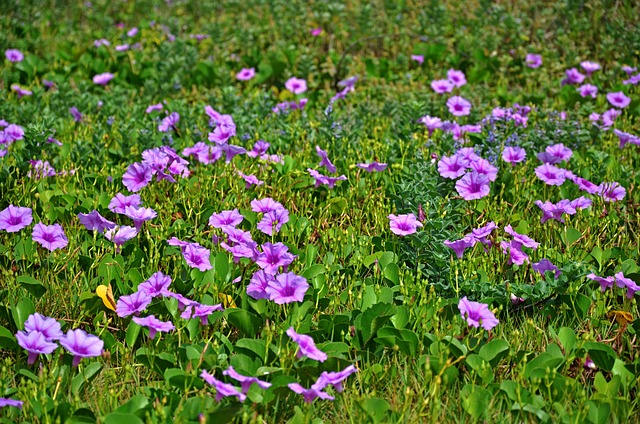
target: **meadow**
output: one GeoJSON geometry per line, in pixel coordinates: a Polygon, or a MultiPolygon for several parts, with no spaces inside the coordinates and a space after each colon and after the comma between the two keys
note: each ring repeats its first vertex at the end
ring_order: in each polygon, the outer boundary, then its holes
{"type": "Polygon", "coordinates": [[[0,423],[360,423],[485,422],[603,423],[639,421],[640,341],[639,295],[640,167],[640,5],[633,1],[381,1],[188,0],[96,1],[13,0],[0,5],[0,325],[0,423]]]}

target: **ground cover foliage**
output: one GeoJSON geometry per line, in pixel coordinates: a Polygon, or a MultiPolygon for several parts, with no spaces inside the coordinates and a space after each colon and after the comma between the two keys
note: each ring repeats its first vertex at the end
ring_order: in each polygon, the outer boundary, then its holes
{"type": "Polygon", "coordinates": [[[640,54],[639,9],[635,2],[413,2],[177,1],[5,2],[0,20],[0,126],[0,270],[0,422],[66,423],[211,422],[624,422],[638,420],[638,283],[640,116],[638,58],[640,54]]]}

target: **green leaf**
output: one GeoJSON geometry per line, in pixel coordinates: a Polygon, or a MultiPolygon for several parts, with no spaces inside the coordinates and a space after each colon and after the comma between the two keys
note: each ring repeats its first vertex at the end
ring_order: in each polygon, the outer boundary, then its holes
{"type": "Polygon", "coordinates": [[[481,387],[470,384],[466,384],[462,389],[460,393],[462,400],[462,405],[466,412],[470,414],[475,420],[479,420],[487,411],[491,402],[491,392],[481,387]]]}
{"type": "Polygon", "coordinates": [[[263,320],[259,317],[243,309],[234,308],[230,308],[225,310],[224,314],[232,325],[236,327],[245,335],[253,337],[259,332],[263,324],[263,320]]]}
{"type": "Polygon", "coordinates": [[[113,412],[104,417],[101,422],[104,424],[121,424],[125,423],[130,424],[145,424],[142,420],[136,416],[132,414],[113,412]]]}
{"type": "Polygon", "coordinates": [[[29,315],[35,313],[35,307],[33,303],[29,298],[23,297],[18,303],[15,308],[12,309],[12,313],[15,325],[20,330],[24,330],[24,324],[27,319],[29,315]]]}
{"type": "Polygon", "coordinates": [[[388,412],[391,408],[390,404],[386,400],[378,398],[370,398],[359,404],[362,409],[369,417],[374,423],[387,422],[386,418],[388,412]]]}
{"type": "Polygon", "coordinates": [[[569,248],[581,238],[582,238],[582,233],[576,229],[574,228],[568,228],[564,234],[563,232],[563,237],[566,247],[569,248]]]}
{"type": "Polygon", "coordinates": [[[611,421],[609,419],[611,412],[611,407],[609,403],[603,402],[588,401],[585,405],[587,408],[587,417],[590,423],[595,424],[605,424],[611,421]]]}
{"type": "Polygon", "coordinates": [[[37,298],[41,297],[45,294],[47,290],[45,286],[38,280],[28,275],[21,275],[16,278],[17,282],[30,293],[37,298]]]}
{"type": "Polygon", "coordinates": [[[583,346],[596,366],[602,369],[607,371],[611,371],[614,365],[616,357],[615,351],[609,346],[605,344],[597,342],[586,342],[583,346]]]}
{"type": "Polygon", "coordinates": [[[266,360],[267,349],[265,340],[257,339],[244,338],[239,340],[235,343],[234,350],[239,353],[248,353],[245,351],[248,351],[256,357],[260,359],[264,363],[266,360]]]}
{"type": "Polygon", "coordinates": [[[363,344],[363,347],[375,336],[378,330],[386,324],[396,311],[396,306],[384,303],[379,303],[374,305],[359,315],[358,316],[355,321],[355,325],[356,329],[361,331],[363,344]]]}
{"type": "Polygon", "coordinates": [[[480,347],[479,354],[485,361],[490,362],[492,366],[496,366],[499,361],[503,358],[509,353],[510,347],[508,342],[502,339],[495,339],[480,347]]]}
{"type": "Polygon", "coordinates": [[[574,332],[571,328],[566,327],[562,327],[558,332],[558,340],[564,349],[567,355],[572,352],[575,346],[577,338],[574,332]]]}
{"type": "Polygon", "coordinates": [[[131,398],[125,403],[116,409],[114,412],[125,414],[132,414],[137,416],[143,418],[145,414],[145,410],[151,408],[148,398],[141,394],[137,394],[131,398]]]}
{"type": "Polygon", "coordinates": [[[0,348],[10,350],[14,350],[18,347],[17,342],[15,335],[13,333],[3,326],[0,326],[0,348]]]}
{"type": "Polygon", "coordinates": [[[396,285],[400,284],[399,283],[399,267],[394,263],[389,263],[384,269],[383,274],[385,278],[386,278],[396,285]]]}
{"type": "Polygon", "coordinates": [[[130,347],[134,346],[137,340],[141,330],[141,326],[132,321],[131,321],[128,326],[127,330],[126,331],[125,340],[126,344],[130,347]]]}
{"type": "Polygon", "coordinates": [[[72,392],[77,395],[82,389],[85,383],[86,382],[90,382],[99,372],[102,368],[102,365],[98,362],[94,362],[83,368],[82,372],[78,374],[72,378],[72,392]]]}

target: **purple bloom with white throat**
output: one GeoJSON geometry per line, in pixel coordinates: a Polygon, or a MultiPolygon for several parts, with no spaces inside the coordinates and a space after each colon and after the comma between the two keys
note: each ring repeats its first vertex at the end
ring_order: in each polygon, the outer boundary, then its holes
{"type": "Polygon", "coordinates": [[[139,290],[130,295],[120,296],[116,304],[116,312],[119,317],[126,317],[130,315],[137,315],[146,309],[153,299],[151,295],[145,291],[139,290]]]}
{"type": "Polygon", "coordinates": [[[470,102],[462,97],[458,96],[453,96],[446,102],[448,109],[449,107],[449,112],[455,116],[465,116],[469,115],[472,106],[470,102]]]}
{"type": "Polygon", "coordinates": [[[309,287],[309,285],[304,277],[297,275],[292,272],[287,272],[276,276],[274,280],[269,281],[265,290],[268,295],[269,293],[269,299],[273,301],[277,304],[283,304],[303,301],[305,295],[309,287]]]}
{"type": "Polygon", "coordinates": [[[78,218],[82,225],[84,225],[87,230],[92,231],[97,231],[99,234],[109,229],[115,228],[116,224],[113,222],[108,220],[101,215],[97,210],[93,210],[93,211],[87,214],[81,213],[78,214],[78,218]]]}
{"type": "Polygon", "coordinates": [[[305,80],[296,78],[297,77],[293,77],[287,80],[285,84],[285,88],[289,91],[294,94],[301,94],[307,91],[307,84],[305,80]]]}
{"type": "Polygon", "coordinates": [[[491,312],[486,304],[477,302],[469,301],[466,296],[459,300],[458,307],[462,318],[466,320],[469,326],[477,328],[481,325],[484,329],[488,331],[497,326],[499,322],[495,315],[491,312]]]}
{"type": "Polygon", "coordinates": [[[168,332],[174,330],[175,326],[170,322],[164,322],[159,320],[152,315],[144,317],[133,317],[132,321],[141,326],[147,327],[149,330],[149,338],[153,340],[157,332],[168,332]]]}
{"type": "Polygon", "coordinates": [[[559,186],[563,184],[566,179],[565,170],[562,169],[550,164],[546,163],[535,168],[535,173],[538,178],[546,184],[549,185],[559,186]]]}
{"type": "Polygon", "coordinates": [[[4,230],[8,232],[17,232],[23,229],[32,223],[33,219],[31,209],[27,207],[21,207],[10,205],[0,212],[0,230],[4,230]]]}
{"type": "Polygon", "coordinates": [[[34,226],[32,234],[32,239],[37,242],[45,248],[51,251],[64,248],[68,245],[68,240],[62,228],[59,224],[50,225],[50,226],[45,225],[41,222],[40,222],[34,226]]]}
{"type": "Polygon", "coordinates": [[[295,331],[293,327],[291,327],[285,332],[299,347],[297,354],[297,357],[300,358],[306,355],[308,358],[316,360],[320,362],[324,362],[327,358],[327,354],[318,349],[315,344],[313,338],[307,335],[299,334],[295,331]]]}
{"type": "Polygon", "coordinates": [[[392,214],[388,215],[390,222],[390,228],[393,233],[399,236],[405,236],[416,233],[418,227],[422,227],[424,225],[418,221],[416,217],[412,212],[408,214],[402,214],[398,215],[392,214]]]}
{"type": "Polygon", "coordinates": [[[464,175],[461,179],[456,182],[455,188],[459,195],[464,199],[468,201],[482,198],[488,195],[490,191],[490,183],[489,179],[486,175],[475,172],[471,172],[464,175]]]}
{"type": "Polygon", "coordinates": [[[28,365],[32,365],[40,354],[51,354],[58,346],[56,343],[48,341],[43,333],[39,331],[31,331],[27,332],[19,331],[16,334],[17,341],[20,346],[28,352],[28,365]]]}
{"type": "Polygon", "coordinates": [[[622,92],[609,92],[606,97],[609,103],[616,108],[623,109],[630,105],[631,99],[622,92]]]}
{"type": "Polygon", "coordinates": [[[147,185],[148,185],[152,178],[153,174],[153,169],[147,165],[135,162],[130,165],[125,173],[122,178],[123,183],[128,190],[132,192],[137,192],[147,185]]]}
{"type": "Polygon", "coordinates": [[[64,338],[63,336],[59,341],[62,346],[74,356],[72,363],[73,367],[77,367],[82,358],[101,356],[104,343],[100,338],[94,335],[88,334],[84,331],[80,329],[69,330],[64,338]]]}
{"type": "Polygon", "coordinates": [[[517,146],[512,147],[510,146],[504,149],[502,153],[502,157],[505,162],[513,164],[523,162],[526,157],[526,152],[524,148],[517,146]]]}

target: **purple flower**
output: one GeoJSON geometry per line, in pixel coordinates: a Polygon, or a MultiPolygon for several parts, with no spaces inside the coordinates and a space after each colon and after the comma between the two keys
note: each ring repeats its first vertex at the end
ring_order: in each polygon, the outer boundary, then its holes
{"type": "Polygon", "coordinates": [[[156,272],[147,280],[139,284],[137,290],[144,292],[153,298],[159,296],[163,294],[163,292],[167,291],[172,281],[171,277],[163,274],[162,272],[156,272]]]}
{"type": "Polygon", "coordinates": [[[18,98],[21,98],[25,96],[30,96],[33,94],[31,90],[24,89],[17,84],[12,84],[11,86],[11,90],[16,92],[18,96],[18,98]]]}
{"type": "Polygon", "coordinates": [[[343,387],[342,382],[352,374],[358,372],[354,365],[351,365],[341,371],[337,372],[329,372],[323,371],[317,381],[313,387],[320,389],[322,389],[328,385],[332,385],[339,392],[343,392],[343,387]]]}
{"type": "Polygon", "coordinates": [[[447,100],[446,104],[449,109],[449,112],[455,116],[465,116],[470,114],[471,104],[469,101],[459,96],[454,96],[447,100]]]}
{"type": "Polygon", "coordinates": [[[603,292],[607,290],[605,289],[612,287],[615,281],[615,277],[611,276],[604,278],[596,275],[593,273],[587,274],[587,278],[592,279],[590,280],[597,281],[600,285],[602,293],[603,292]]]}
{"type": "Polygon", "coordinates": [[[304,277],[297,275],[292,272],[287,272],[276,276],[275,280],[270,280],[265,290],[268,295],[269,293],[269,299],[273,301],[277,304],[282,304],[294,302],[301,302],[304,298],[304,296],[308,289],[309,285],[304,277]]]}
{"type": "Polygon", "coordinates": [[[626,194],[626,189],[617,182],[603,182],[599,187],[597,194],[605,200],[603,201],[610,202],[622,200],[626,194]]]}
{"type": "Polygon", "coordinates": [[[41,222],[40,222],[34,226],[32,234],[32,239],[37,242],[45,248],[52,251],[66,247],[68,244],[68,240],[62,228],[58,223],[50,226],[45,225],[41,222]]]}
{"type": "Polygon", "coordinates": [[[6,59],[13,63],[17,63],[23,61],[24,57],[23,53],[19,50],[15,49],[8,49],[5,51],[5,55],[6,59]]]}
{"type": "Polygon", "coordinates": [[[222,228],[228,226],[236,227],[238,225],[243,221],[243,216],[239,212],[237,208],[232,210],[225,210],[218,213],[213,213],[209,219],[209,225],[215,228],[222,228]]]}
{"type": "Polygon", "coordinates": [[[317,348],[312,337],[303,334],[299,334],[295,331],[293,327],[291,327],[285,332],[295,343],[299,345],[299,349],[297,353],[297,357],[300,358],[306,355],[308,358],[316,360],[320,362],[324,362],[327,358],[326,354],[317,348]]]}
{"type": "Polygon", "coordinates": [[[28,352],[28,365],[32,365],[39,354],[51,354],[58,346],[57,344],[46,340],[46,336],[40,331],[31,331],[27,332],[19,331],[16,334],[17,341],[20,346],[28,352]]]}
{"type": "Polygon", "coordinates": [[[468,160],[460,155],[455,154],[450,157],[446,156],[442,156],[442,157],[438,163],[438,171],[443,178],[455,179],[464,175],[469,164],[468,160]]]}
{"type": "Polygon", "coordinates": [[[580,190],[585,191],[590,194],[597,194],[601,187],[585,179],[580,177],[575,177],[572,181],[577,185],[580,190]]]}
{"type": "Polygon", "coordinates": [[[210,262],[210,253],[209,249],[204,248],[197,243],[189,243],[182,248],[182,253],[185,260],[188,265],[193,268],[196,268],[203,272],[209,270],[213,268],[210,262]]]}
{"type": "Polygon", "coordinates": [[[122,296],[117,300],[116,309],[117,316],[124,317],[134,314],[137,315],[146,309],[153,299],[151,295],[147,292],[139,289],[139,290],[130,295],[122,296]]]}
{"type": "Polygon", "coordinates": [[[514,230],[511,225],[507,225],[504,229],[505,232],[513,237],[515,242],[519,245],[522,245],[534,249],[538,249],[539,243],[534,240],[526,235],[518,233],[514,230]]]}
{"type": "Polygon", "coordinates": [[[623,92],[611,92],[606,95],[608,101],[611,105],[620,109],[626,108],[630,104],[631,100],[630,98],[626,96],[623,92]]]}
{"type": "Polygon", "coordinates": [[[185,319],[196,318],[200,318],[202,325],[207,325],[208,321],[208,316],[215,311],[222,311],[223,309],[222,304],[210,305],[206,305],[195,302],[192,304],[187,306],[183,313],[181,314],[181,318],[185,319]]]}
{"type": "Polygon", "coordinates": [[[613,125],[617,117],[620,116],[621,112],[620,110],[613,108],[612,108],[603,113],[602,118],[603,124],[601,128],[606,129],[613,125]]]}
{"type": "Polygon", "coordinates": [[[314,28],[310,30],[310,34],[315,37],[319,36],[322,32],[323,31],[321,27],[317,27],[319,28],[314,28]]]}
{"type": "Polygon", "coordinates": [[[115,50],[119,52],[125,51],[129,49],[129,45],[127,44],[123,44],[121,45],[117,45],[115,46],[115,50]]]}
{"type": "Polygon", "coordinates": [[[127,36],[130,37],[134,37],[138,32],[138,28],[136,27],[134,27],[127,31],[127,36]]]}
{"type": "Polygon", "coordinates": [[[236,135],[236,126],[234,121],[231,115],[225,114],[218,114],[211,120],[215,123],[216,127],[213,132],[209,133],[208,138],[209,141],[219,144],[223,144],[227,143],[230,138],[236,135]]]}
{"type": "Polygon", "coordinates": [[[424,56],[422,55],[411,55],[411,60],[418,62],[421,66],[423,64],[424,60],[424,56]]]}
{"type": "Polygon", "coordinates": [[[121,193],[117,193],[111,200],[108,206],[109,210],[115,213],[120,214],[124,214],[127,207],[132,207],[136,208],[140,206],[142,202],[141,201],[140,195],[136,194],[126,196],[121,193]]]}
{"type": "Polygon", "coordinates": [[[640,145],[640,137],[621,131],[617,129],[614,129],[613,131],[615,135],[619,138],[619,149],[623,149],[626,144],[629,143],[637,145],[640,145]]]}
{"type": "Polygon", "coordinates": [[[0,408],[7,406],[16,407],[14,408],[22,409],[23,405],[23,401],[13,399],[9,398],[0,398],[0,408]]]}
{"type": "Polygon", "coordinates": [[[248,295],[257,300],[260,299],[269,299],[270,295],[266,291],[267,285],[268,287],[270,281],[274,280],[274,276],[266,273],[262,270],[257,270],[253,275],[249,284],[246,289],[247,295],[248,295]]]}
{"type": "Polygon", "coordinates": [[[581,197],[575,199],[570,202],[571,206],[576,209],[584,209],[589,208],[592,204],[592,200],[583,196],[579,196],[581,197]]]}
{"type": "Polygon", "coordinates": [[[236,74],[236,79],[243,81],[250,80],[254,77],[256,73],[254,68],[242,68],[242,70],[236,74]]]}
{"type": "Polygon", "coordinates": [[[585,75],[581,74],[576,68],[571,68],[565,72],[566,77],[563,81],[563,84],[582,84],[585,78],[585,75]]]}
{"type": "Polygon", "coordinates": [[[130,165],[125,173],[122,178],[123,179],[123,183],[128,190],[132,192],[138,192],[150,182],[152,178],[153,174],[152,168],[146,165],[135,162],[130,165]]]}
{"type": "Polygon", "coordinates": [[[180,119],[180,115],[176,112],[172,112],[172,113],[165,117],[162,121],[158,127],[158,131],[161,132],[167,132],[171,129],[176,129],[176,126],[180,119]]]}
{"type": "Polygon", "coordinates": [[[535,173],[539,179],[548,185],[552,185],[559,186],[563,184],[566,178],[565,172],[563,169],[559,168],[547,163],[546,163],[535,168],[535,173]]]}
{"type": "Polygon", "coordinates": [[[98,39],[94,41],[94,47],[99,48],[97,47],[104,46],[110,46],[110,42],[106,39],[102,38],[103,39],[98,39]]]}
{"type": "Polygon", "coordinates": [[[462,259],[464,252],[467,248],[473,247],[477,241],[472,235],[467,235],[461,239],[452,242],[448,240],[444,240],[444,245],[448,247],[453,250],[458,258],[462,259]]]}
{"type": "Polygon", "coordinates": [[[526,157],[526,150],[521,147],[516,146],[514,147],[505,147],[502,153],[502,157],[505,162],[510,163],[519,163],[524,161],[526,157]]]}
{"type": "Polygon", "coordinates": [[[479,159],[474,160],[469,163],[471,170],[479,174],[484,175],[491,181],[495,181],[497,177],[498,169],[485,159],[481,158],[477,158],[479,159]]]}
{"type": "Polygon", "coordinates": [[[598,92],[598,88],[596,86],[589,84],[585,84],[576,88],[581,97],[586,98],[584,97],[589,97],[596,98],[598,92]]]}
{"type": "Polygon", "coordinates": [[[580,63],[580,65],[585,72],[587,73],[587,76],[589,76],[594,72],[602,68],[601,67],[598,63],[597,63],[589,61],[584,61],[580,63]]]}
{"type": "Polygon", "coordinates": [[[555,278],[558,278],[562,273],[552,262],[545,258],[540,261],[531,265],[534,271],[538,272],[541,276],[545,277],[545,272],[550,271],[554,272],[555,278]]]}
{"type": "Polygon", "coordinates": [[[236,397],[238,401],[242,402],[246,399],[246,395],[240,391],[234,386],[230,384],[218,380],[210,374],[205,370],[203,370],[200,376],[209,384],[213,386],[216,390],[215,400],[219,402],[222,398],[228,396],[232,396],[236,397]]]}
{"type": "Polygon", "coordinates": [[[637,67],[632,67],[628,65],[623,65],[621,69],[628,75],[630,75],[637,70],[637,67]]]}
{"type": "Polygon", "coordinates": [[[554,145],[546,147],[545,152],[550,155],[562,161],[567,161],[571,158],[572,154],[572,150],[568,148],[562,143],[559,143],[554,145]]]}
{"type": "Polygon", "coordinates": [[[103,73],[95,75],[93,78],[93,82],[94,84],[106,86],[115,76],[114,74],[107,72],[108,73],[103,73]]]}
{"type": "Polygon", "coordinates": [[[152,315],[144,317],[133,317],[132,321],[141,326],[147,327],[149,330],[149,338],[153,340],[157,332],[168,332],[174,330],[175,326],[170,322],[164,322],[157,319],[152,315]]]}
{"type": "Polygon", "coordinates": [[[255,199],[251,201],[251,208],[253,212],[260,213],[266,213],[280,209],[284,209],[283,205],[276,201],[271,198],[259,199],[261,200],[255,199]]]}
{"type": "Polygon", "coordinates": [[[550,219],[554,219],[560,222],[565,223],[564,219],[562,218],[563,210],[559,208],[554,204],[549,201],[545,201],[544,204],[541,200],[537,200],[533,203],[536,205],[542,210],[543,214],[541,218],[540,222],[543,223],[550,219]]]}
{"type": "Polygon", "coordinates": [[[97,210],[93,210],[93,211],[87,214],[79,213],[78,218],[82,225],[84,225],[87,230],[92,231],[97,230],[99,234],[105,231],[105,230],[114,228],[117,225],[113,222],[108,220],[102,216],[100,214],[97,210]]]}
{"type": "Polygon", "coordinates": [[[50,165],[48,161],[36,160],[29,160],[31,167],[27,175],[29,177],[38,180],[47,177],[51,177],[56,175],[55,169],[50,165]]]}
{"type": "Polygon", "coordinates": [[[15,124],[11,124],[6,127],[2,133],[8,142],[18,141],[23,139],[24,135],[24,129],[20,126],[15,124]]]}
{"type": "Polygon", "coordinates": [[[632,76],[628,79],[623,81],[623,84],[628,85],[638,85],[636,84],[640,83],[640,73],[637,74],[632,76]]]}
{"type": "Polygon", "coordinates": [[[88,334],[84,331],[80,329],[69,330],[65,337],[61,338],[59,341],[62,346],[74,356],[72,363],[73,367],[77,367],[82,358],[101,356],[104,343],[100,338],[94,335],[88,334]]]}
{"type": "Polygon", "coordinates": [[[323,166],[331,173],[335,173],[337,172],[337,168],[335,166],[328,158],[327,152],[323,150],[318,146],[316,146],[316,151],[317,155],[322,159],[318,165],[319,167],[323,166]]]}
{"type": "Polygon", "coordinates": [[[475,172],[471,172],[464,175],[461,179],[457,181],[455,186],[456,190],[461,197],[467,201],[482,198],[488,195],[490,191],[489,179],[486,175],[475,172]]]}
{"type": "Polygon", "coordinates": [[[542,65],[542,55],[530,53],[526,55],[526,59],[525,60],[528,67],[533,69],[537,68],[542,65]]]}
{"type": "Polygon", "coordinates": [[[315,179],[315,187],[319,187],[321,185],[326,185],[330,188],[334,188],[335,184],[339,181],[343,180],[347,180],[347,178],[344,174],[338,177],[329,177],[322,174],[308,167],[307,170],[311,176],[315,179]]]}
{"type": "Polygon", "coordinates": [[[246,152],[247,156],[254,158],[258,157],[266,153],[271,144],[263,140],[258,140],[254,145],[252,149],[253,150],[246,152]]]}
{"type": "Polygon", "coordinates": [[[255,175],[251,174],[252,175],[247,175],[243,173],[240,171],[238,171],[238,175],[239,175],[244,179],[246,184],[245,186],[246,190],[255,185],[260,186],[264,184],[264,181],[258,179],[255,175]]]}
{"type": "Polygon", "coordinates": [[[296,78],[297,77],[293,77],[291,78],[285,82],[285,88],[294,94],[301,94],[307,91],[307,84],[305,80],[296,78]]]}
{"type": "Polygon", "coordinates": [[[426,115],[418,119],[418,122],[424,124],[428,131],[428,134],[430,138],[431,136],[435,130],[436,129],[438,129],[442,127],[443,123],[441,119],[437,117],[432,117],[428,115],[426,115]]]}
{"type": "Polygon", "coordinates": [[[449,69],[447,73],[447,77],[448,81],[452,83],[455,87],[460,87],[466,84],[467,82],[465,75],[462,71],[451,69],[449,69]]]}
{"type": "Polygon", "coordinates": [[[387,163],[381,163],[374,161],[375,162],[367,163],[360,163],[356,164],[356,166],[370,173],[375,171],[378,172],[384,171],[387,167],[387,163]]]}
{"type": "Polygon", "coordinates": [[[509,242],[503,241],[500,244],[502,251],[509,254],[509,258],[508,263],[511,264],[521,265],[525,263],[524,262],[529,260],[529,256],[524,252],[522,250],[522,244],[518,242],[514,241],[509,242]]]}
{"type": "Polygon", "coordinates": [[[128,226],[117,226],[108,230],[104,234],[106,238],[116,244],[118,249],[127,241],[135,237],[139,233],[135,228],[128,226]]]}
{"type": "Polygon", "coordinates": [[[468,235],[472,237],[478,242],[480,242],[486,246],[491,246],[491,242],[487,238],[493,231],[498,228],[496,224],[492,221],[491,221],[484,226],[472,230],[472,232],[468,235]]]}
{"type": "Polygon", "coordinates": [[[153,219],[157,216],[157,212],[150,208],[146,208],[142,207],[136,208],[128,205],[125,209],[125,215],[134,221],[135,228],[138,233],[141,229],[143,222],[153,219]]]}
{"type": "Polygon", "coordinates": [[[154,111],[158,111],[163,109],[164,105],[161,103],[157,103],[159,104],[154,104],[147,107],[145,112],[148,114],[154,111]]]}
{"type": "Polygon", "coordinates": [[[69,111],[73,117],[75,122],[80,122],[83,120],[83,116],[81,112],[77,109],[78,108],[74,106],[69,109],[69,111]]]}
{"type": "Polygon", "coordinates": [[[499,322],[495,315],[491,312],[486,304],[470,301],[469,301],[466,296],[459,300],[458,307],[462,318],[466,320],[469,326],[477,328],[481,325],[487,331],[495,327],[499,322]]]}
{"type": "Polygon", "coordinates": [[[38,313],[30,314],[25,322],[24,327],[27,333],[34,332],[38,332],[42,333],[47,341],[57,340],[63,336],[60,323],[53,318],[44,316],[38,313]]]}
{"type": "Polygon", "coordinates": [[[416,233],[418,227],[422,227],[424,225],[417,220],[415,215],[412,213],[407,214],[402,214],[398,215],[392,214],[388,215],[390,222],[390,228],[393,233],[400,236],[405,236],[416,233]]]}
{"type": "Polygon", "coordinates": [[[266,389],[270,387],[272,383],[265,382],[254,377],[250,377],[242,375],[236,372],[232,366],[229,366],[227,370],[223,371],[223,375],[227,376],[237,381],[241,384],[242,393],[247,394],[252,384],[256,384],[262,389],[266,389]]]}
{"type": "Polygon", "coordinates": [[[32,215],[32,210],[27,207],[19,207],[12,205],[10,205],[0,212],[0,230],[4,230],[8,232],[17,232],[23,229],[32,223],[33,220],[32,215]]]}
{"type": "Polygon", "coordinates": [[[322,399],[329,400],[334,400],[334,397],[325,392],[320,389],[312,387],[310,389],[306,389],[298,383],[291,383],[287,385],[290,389],[296,393],[303,395],[304,401],[309,404],[313,402],[318,397],[322,399]]]}
{"type": "Polygon", "coordinates": [[[273,210],[266,213],[261,220],[257,225],[257,228],[264,233],[271,236],[275,233],[279,232],[282,226],[289,221],[289,212],[283,208],[278,208],[280,209],[273,210]]]}
{"type": "Polygon", "coordinates": [[[454,87],[454,86],[449,80],[443,79],[441,80],[435,80],[431,82],[431,87],[436,93],[441,94],[447,93],[452,91],[454,87]]]}
{"type": "Polygon", "coordinates": [[[273,244],[267,241],[262,247],[263,252],[259,254],[256,260],[256,264],[268,274],[275,275],[278,273],[280,267],[285,269],[292,263],[295,258],[295,256],[288,251],[288,247],[284,244],[280,242],[273,244]]]}
{"type": "Polygon", "coordinates": [[[163,290],[161,294],[166,297],[176,299],[178,303],[178,309],[182,311],[187,307],[192,305],[199,304],[198,303],[178,293],[172,292],[168,290],[163,290]]]}
{"type": "Polygon", "coordinates": [[[614,275],[616,284],[621,288],[627,288],[627,298],[631,299],[636,292],[640,291],[640,286],[633,280],[624,276],[623,272],[619,272],[614,275]]]}

